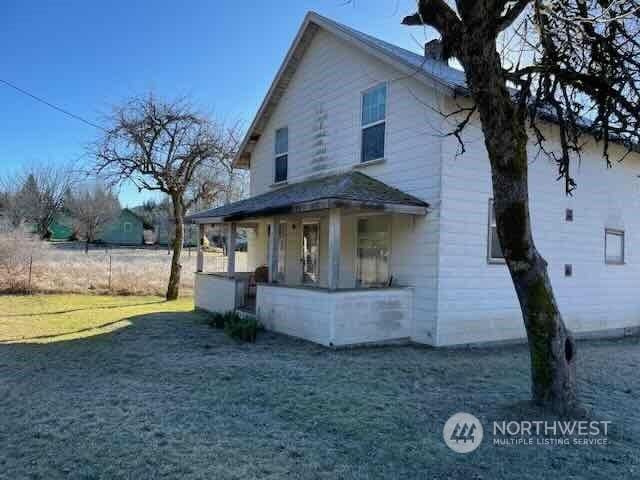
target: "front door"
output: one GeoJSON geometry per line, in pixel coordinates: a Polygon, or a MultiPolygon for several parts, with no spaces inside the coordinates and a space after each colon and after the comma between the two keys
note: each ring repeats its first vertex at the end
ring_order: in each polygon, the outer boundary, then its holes
{"type": "Polygon", "coordinates": [[[302,282],[305,284],[317,284],[319,281],[319,250],[320,238],[318,221],[311,223],[304,223],[302,226],[302,269],[303,275],[302,282]]]}

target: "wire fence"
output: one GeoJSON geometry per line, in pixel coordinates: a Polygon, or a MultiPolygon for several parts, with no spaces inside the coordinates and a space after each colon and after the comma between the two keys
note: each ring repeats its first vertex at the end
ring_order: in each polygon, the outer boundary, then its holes
{"type": "MultiPolygon", "coordinates": [[[[10,259],[0,257],[0,289],[6,292],[28,293],[39,292],[84,293],[89,292],[134,295],[161,295],[165,293],[171,268],[172,250],[164,248],[91,248],[85,253],[82,245],[75,244],[59,245],[43,243],[10,259]]],[[[181,289],[183,294],[190,295],[193,290],[197,259],[196,248],[185,248],[181,256],[181,289]]],[[[217,251],[204,253],[205,272],[225,272],[227,265],[227,258],[217,251]]],[[[236,252],[236,268],[242,272],[246,267],[246,252],[236,252]]]]}

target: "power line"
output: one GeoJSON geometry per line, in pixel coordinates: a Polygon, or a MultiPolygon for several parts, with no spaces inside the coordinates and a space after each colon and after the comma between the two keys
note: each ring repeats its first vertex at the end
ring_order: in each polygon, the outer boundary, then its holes
{"type": "Polygon", "coordinates": [[[28,91],[23,89],[12,83],[2,79],[0,79],[0,83],[4,84],[9,87],[35,100],[48,106],[53,109],[66,115],[90,126],[101,130],[107,132],[108,130],[101,126],[97,124],[71,112],[48,101],[28,91]]]}

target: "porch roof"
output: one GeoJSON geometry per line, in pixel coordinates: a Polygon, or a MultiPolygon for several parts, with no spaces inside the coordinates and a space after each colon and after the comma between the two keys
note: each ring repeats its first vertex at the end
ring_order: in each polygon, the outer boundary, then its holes
{"type": "Polygon", "coordinates": [[[218,223],[279,214],[295,213],[339,207],[368,209],[418,215],[426,215],[428,203],[379,181],[360,172],[349,172],[342,174],[304,181],[281,187],[269,192],[223,206],[189,215],[185,220],[189,223],[218,223]]]}

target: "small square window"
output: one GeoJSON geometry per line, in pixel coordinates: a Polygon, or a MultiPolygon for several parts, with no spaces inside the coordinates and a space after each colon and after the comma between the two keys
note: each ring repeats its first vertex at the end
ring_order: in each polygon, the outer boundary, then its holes
{"type": "Polygon", "coordinates": [[[610,264],[624,264],[624,230],[605,229],[605,263],[610,264]]]}
{"type": "Polygon", "coordinates": [[[572,222],[574,218],[573,211],[572,209],[566,209],[566,211],[565,218],[567,222],[572,222]]]}

